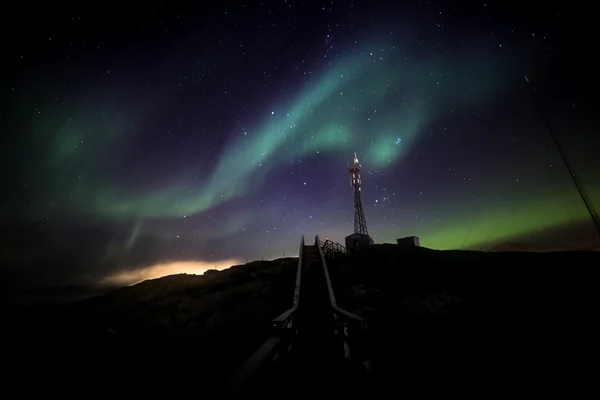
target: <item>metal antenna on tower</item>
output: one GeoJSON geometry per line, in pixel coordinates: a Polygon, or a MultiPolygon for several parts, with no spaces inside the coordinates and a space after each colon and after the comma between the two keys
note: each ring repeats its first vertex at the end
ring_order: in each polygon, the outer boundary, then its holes
{"type": "Polygon", "coordinates": [[[542,120],[546,127],[561,157],[564,164],[567,169],[586,208],[591,217],[598,232],[600,235],[600,219],[588,195],[565,154],[554,132],[551,128],[546,117],[546,116],[537,100],[536,96],[537,92],[536,88],[526,75],[525,78],[526,83],[531,87],[533,102],[540,115],[542,120]]]}
{"type": "Polygon", "coordinates": [[[351,174],[351,183],[353,191],[354,217],[354,232],[363,234],[368,235],[368,232],[362,204],[361,194],[360,165],[355,152],[354,157],[353,163],[349,170],[351,174]]]}
{"type": "Polygon", "coordinates": [[[345,238],[347,253],[350,255],[359,250],[370,246],[374,244],[373,239],[369,236],[363,209],[361,195],[361,186],[360,171],[361,167],[356,154],[355,152],[353,162],[349,169],[351,176],[351,183],[353,194],[354,216],[354,233],[353,233],[345,238]]]}

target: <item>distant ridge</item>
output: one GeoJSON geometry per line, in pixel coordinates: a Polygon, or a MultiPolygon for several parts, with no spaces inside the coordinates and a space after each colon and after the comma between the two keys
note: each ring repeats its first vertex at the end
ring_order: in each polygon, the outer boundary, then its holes
{"type": "Polygon", "coordinates": [[[493,252],[530,252],[545,253],[550,252],[573,251],[600,251],[600,248],[588,247],[587,248],[581,247],[581,248],[565,246],[553,246],[529,243],[507,242],[495,246],[488,251],[493,252]]]}

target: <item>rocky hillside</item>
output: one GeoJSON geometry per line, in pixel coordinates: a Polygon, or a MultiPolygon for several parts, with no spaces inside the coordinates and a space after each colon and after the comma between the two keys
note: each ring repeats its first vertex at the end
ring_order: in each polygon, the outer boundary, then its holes
{"type": "Polygon", "coordinates": [[[586,369],[575,354],[588,354],[596,329],[590,316],[595,314],[595,289],[592,285],[596,267],[600,265],[600,252],[521,253],[494,253],[455,251],[438,251],[421,248],[402,250],[394,245],[377,245],[344,262],[330,262],[330,269],[339,305],[367,318],[371,328],[371,346],[374,375],[383,384],[374,386],[386,392],[396,391],[401,376],[403,393],[448,392],[453,388],[463,393],[471,392],[492,394],[502,391],[531,389],[537,394],[557,389],[559,384],[574,390],[570,383],[580,374],[585,375],[586,369]],[[551,390],[548,381],[556,383],[551,390]]]}
{"type": "MultiPolygon", "coordinates": [[[[587,377],[585,365],[578,357],[591,357],[596,332],[594,270],[600,263],[599,252],[557,252],[553,253],[437,251],[420,248],[405,251],[395,245],[376,245],[348,259],[328,263],[339,306],[368,318],[370,329],[370,347],[373,372],[361,395],[376,398],[398,393],[411,396],[428,393],[474,392],[481,398],[504,392],[531,391],[536,394],[557,390],[558,384],[573,391],[584,386],[574,384],[573,377],[587,377]]],[[[47,394],[64,393],[64,380],[75,381],[87,389],[105,388],[115,393],[130,387],[140,396],[168,387],[171,395],[195,394],[211,397],[222,388],[231,370],[247,358],[266,339],[271,319],[291,306],[297,260],[291,258],[265,262],[255,262],[221,271],[208,271],[204,276],[172,275],[116,290],[102,296],[62,306],[13,308],[4,312],[5,360],[15,378],[26,374],[30,381],[50,380],[51,385],[33,385],[47,394]]]]}
{"type": "Polygon", "coordinates": [[[554,246],[547,246],[538,244],[524,243],[515,243],[509,242],[507,243],[502,243],[493,247],[493,248],[488,251],[495,252],[554,252],[577,251],[600,251],[600,247],[596,246],[590,246],[586,248],[581,247],[577,248],[564,246],[560,247],[554,246]]]}
{"type": "Polygon", "coordinates": [[[64,306],[11,309],[9,319],[12,345],[9,354],[13,362],[26,368],[29,374],[43,377],[58,374],[105,385],[141,384],[137,377],[147,383],[150,378],[160,381],[180,380],[213,389],[228,374],[230,369],[247,357],[262,341],[270,325],[268,321],[291,306],[297,261],[294,257],[272,261],[254,262],[220,271],[209,271],[202,276],[190,275],[174,275],[146,281],[130,287],[121,288],[101,296],[64,306]]]}

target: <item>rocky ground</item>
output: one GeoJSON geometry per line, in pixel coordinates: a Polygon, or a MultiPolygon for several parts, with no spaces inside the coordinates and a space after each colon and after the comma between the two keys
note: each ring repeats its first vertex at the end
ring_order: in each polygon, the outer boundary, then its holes
{"type": "Polygon", "coordinates": [[[15,366],[12,370],[16,376],[21,373],[41,378],[61,378],[81,382],[87,382],[87,386],[121,389],[129,385],[139,389],[169,382],[180,382],[172,388],[184,391],[187,386],[214,388],[264,340],[270,325],[268,321],[291,307],[297,259],[288,258],[274,261],[254,262],[221,271],[208,271],[204,276],[188,275],[174,275],[143,282],[134,286],[121,288],[98,297],[60,306],[13,308],[4,312],[11,326],[4,328],[10,344],[5,359],[15,366]]]}
{"type": "Polygon", "coordinates": [[[448,392],[451,387],[466,395],[467,391],[480,396],[528,391],[535,394],[555,392],[560,388],[569,392],[581,389],[589,371],[579,355],[591,353],[596,324],[590,318],[597,303],[592,285],[595,267],[600,265],[600,252],[525,253],[491,253],[456,251],[437,251],[420,248],[406,251],[394,245],[377,245],[351,259],[329,263],[339,305],[368,319],[371,332],[371,350],[374,374],[384,392],[397,389],[401,379],[404,393],[448,392]]]}
{"type": "MultiPolygon", "coordinates": [[[[374,399],[392,394],[425,395],[429,392],[473,394],[479,397],[548,393],[567,388],[571,395],[591,381],[588,364],[595,359],[595,269],[600,263],[600,253],[569,252],[548,254],[439,251],[425,249],[403,250],[394,245],[376,245],[352,258],[328,263],[339,305],[368,319],[370,330],[369,344],[373,369],[368,390],[374,399]]],[[[140,395],[167,387],[171,395],[197,394],[212,397],[223,385],[230,372],[258,347],[269,332],[270,320],[291,306],[297,259],[290,258],[266,262],[255,262],[221,271],[208,271],[204,276],[174,275],[111,291],[104,295],[69,304],[3,309],[4,363],[10,366],[6,381],[23,388],[23,379],[37,384],[26,386],[29,393],[40,389],[44,394],[84,395],[105,389],[114,394],[131,387],[140,395]]]]}

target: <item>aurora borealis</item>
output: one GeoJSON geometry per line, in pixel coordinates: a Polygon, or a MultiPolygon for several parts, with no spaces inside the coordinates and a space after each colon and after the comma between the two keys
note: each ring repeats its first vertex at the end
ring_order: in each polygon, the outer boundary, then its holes
{"type": "Polygon", "coordinates": [[[511,14],[506,5],[488,3],[458,8],[439,2],[407,2],[395,7],[383,2],[287,2],[209,2],[202,6],[156,5],[119,15],[107,11],[66,10],[59,24],[43,23],[25,46],[12,43],[2,85],[3,166],[7,199],[0,210],[4,223],[3,257],[15,270],[29,266],[72,277],[97,276],[162,262],[245,260],[296,255],[300,235],[319,235],[339,241],[352,230],[352,204],[347,167],[355,150],[363,167],[363,198],[369,231],[377,242],[394,242],[397,237],[417,235],[423,246],[440,249],[486,249],[508,240],[570,245],[598,246],[597,234],[536,111],[522,76],[527,75],[539,84],[542,101],[593,201],[600,201],[600,172],[596,156],[600,147],[591,91],[586,89],[581,57],[574,46],[584,33],[570,26],[576,11],[511,14]]]}

